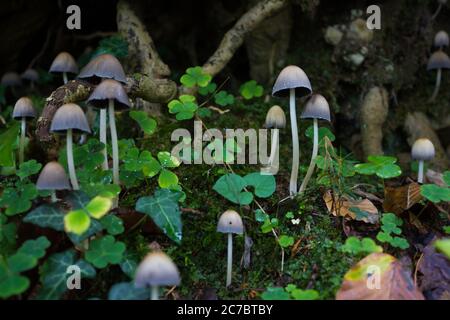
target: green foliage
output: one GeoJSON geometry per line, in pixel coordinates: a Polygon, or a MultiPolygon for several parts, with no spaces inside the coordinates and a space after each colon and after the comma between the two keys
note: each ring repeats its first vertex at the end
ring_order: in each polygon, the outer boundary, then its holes
{"type": "Polygon", "coordinates": [[[7,217],[0,213],[0,251],[4,254],[6,254],[10,252],[15,248],[16,240],[16,235],[17,229],[16,224],[12,222],[8,223],[8,221],[7,217]]]}
{"type": "Polygon", "coordinates": [[[177,115],[175,116],[178,121],[192,119],[195,113],[199,107],[194,96],[190,95],[180,95],[179,99],[175,99],[169,102],[168,107],[169,109],[169,113],[177,115]]]}
{"type": "Polygon", "coordinates": [[[123,220],[116,216],[112,214],[110,214],[105,216],[99,221],[109,234],[113,235],[117,235],[123,233],[125,230],[123,222],[123,220]]]}
{"type": "Polygon", "coordinates": [[[215,163],[218,164],[228,163],[231,164],[235,161],[235,154],[240,154],[241,150],[239,146],[236,142],[234,138],[227,138],[224,142],[221,138],[216,138],[211,142],[205,148],[212,152],[210,152],[215,163]]]}
{"type": "Polygon", "coordinates": [[[93,58],[94,57],[101,54],[110,54],[115,56],[118,58],[124,58],[128,56],[128,42],[124,38],[119,35],[113,35],[113,36],[102,39],[99,43],[98,47],[93,54],[93,58]]]}
{"type": "Polygon", "coordinates": [[[446,202],[450,201],[450,171],[446,171],[443,175],[443,179],[447,186],[439,186],[435,184],[426,184],[421,186],[421,195],[423,196],[430,201],[435,202],[433,203],[438,203],[442,201],[446,202]]]}
{"type": "Polygon", "coordinates": [[[223,107],[230,105],[231,105],[234,103],[235,99],[233,95],[224,90],[220,90],[214,97],[216,105],[217,104],[223,107]]]}
{"type": "Polygon", "coordinates": [[[15,165],[15,161],[14,150],[18,147],[16,142],[19,134],[20,127],[18,123],[13,123],[12,125],[0,134],[0,166],[11,167],[15,165]]]}
{"type": "Polygon", "coordinates": [[[206,86],[198,88],[198,93],[201,95],[206,96],[215,92],[217,88],[217,85],[215,83],[211,82],[206,86]]]}
{"type": "Polygon", "coordinates": [[[210,82],[212,78],[210,75],[203,72],[202,67],[198,66],[194,67],[191,67],[186,70],[186,74],[185,74],[180,78],[180,82],[186,87],[190,88],[195,86],[202,87],[206,87],[210,82]]]}
{"type": "Polygon", "coordinates": [[[42,165],[35,160],[30,160],[20,164],[19,168],[16,173],[18,177],[22,180],[39,172],[42,167],[42,165]]]}
{"type": "Polygon", "coordinates": [[[381,219],[381,230],[377,235],[377,240],[383,243],[388,243],[392,246],[396,248],[405,249],[409,248],[409,244],[405,238],[399,237],[401,234],[401,230],[399,227],[403,225],[403,221],[393,213],[384,213],[381,219]]]}
{"type": "Polygon", "coordinates": [[[372,175],[376,174],[379,178],[387,179],[396,177],[400,176],[402,172],[400,167],[396,164],[397,160],[395,157],[383,156],[368,156],[368,163],[359,164],[355,165],[356,172],[360,174],[368,175],[372,175]]]}
{"type": "Polygon", "coordinates": [[[31,211],[24,217],[23,221],[25,222],[34,224],[43,228],[50,228],[59,231],[64,231],[64,213],[57,205],[53,204],[44,204],[31,211]]]}
{"type": "Polygon", "coordinates": [[[138,111],[134,110],[129,112],[129,114],[131,118],[137,122],[146,135],[152,135],[155,131],[157,125],[156,120],[152,119],[154,118],[149,117],[148,113],[144,111],[138,111]]]}
{"type": "Polygon", "coordinates": [[[294,243],[294,238],[292,236],[282,235],[281,234],[278,241],[280,246],[284,248],[286,248],[292,246],[294,243]]]}
{"type": "MultiPolygon", "coordinates": [[[[318,133],[319,135],[319,145],[322,147],[324,144],[324,138],[327,137],[331,142],[335,141],[335,136],[328,127],[319,127],[318,133]]],[[[309,126],[306,130],[305,132],[305,136],[309,138],[313,139],[314,135],[314,131],[313,126],[309,126]]]]}
{"type": "Polygon", "coordinates": [[[136,288],[133,282],[122,282],[116,284],[112,286],[108,294],[108,300],[150,300],[150,291],[146,288],[136,288]]]}
{"type": "Polygon", "coordinates": [[[372,253],[378,252],[382,252],[383,251],[381,247],[377,245],[376,244],[371,238],[366,238],[360,239],[356,237],[352,236],[348,238],[347,238],[344,245],[340,248],[344,252],[349,253],[352,255],[366,255],[372,253]]]}
{"type": "Polygon", "coordinates": [[[263,94],[263,87],[260,85],[254,80],[250,80],[241,85],[240,89],[239,90],[241,95],[244,99],[249,100],[256,97],[261,97],[263,94]]]}
{"type": "Polygon", "coordinates": [[[269,287],[265,292],[260,295],[263,300],[317,300],[319,297],[318,291],[310,289],[305,290],[299,289],[293,284],[290,284],[284,288],[278,287],[269,287]]]}
{"type": "Polygon", "coordinates": [[[3,190],[3,194],[0,198],[0,206],[7,209],[3,212],[7,215],[10,216],[22,213],[27,211],[31,208],[32,200],[38,196],[38,192],[34,184],[27,182],[27,179],[25,179],[20,181],[16,182],[15,187],[9,187],[3,190]]]}
{"type": "MultiPolygon", "coordinates": [[[[261,229],[261,232],[265,234],[266,233],[272,232],[273,229],[277,228],[279,224],[279,220],[276,218],[269,218],[269,216],[267,216],[264,221],[260,229],[261,229]]],[[[281,247],[281,243],[279,243],[280,245],[281,247]]],[[[287,241],[289,240],[288,238],[287,241]]]]}
{"type": "Polygon", "coordinates": [[[119,241],[116,241],[114,237],[110,235],[106,235],[106,236],[96,239],[91,242],[88,250],[85,255],[86,260],[91,263],[98,268],[105,268],[109,264],[118,264],[122,261],[123,257],[126,247],[124,243],[119,241]]]}
{"type": "Polygon", "coordinates": [[[442,239],[435,241],[434,245],[437,250],[442,253],[449,259],[450,259],[450,238],[445,238],[443,239],[442,239]]]}

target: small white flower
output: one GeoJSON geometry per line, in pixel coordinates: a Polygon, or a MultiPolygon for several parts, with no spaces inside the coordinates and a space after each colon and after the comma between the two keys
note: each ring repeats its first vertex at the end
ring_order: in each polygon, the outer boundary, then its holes
{"type": "Polygon", "coordinates": [[[293,225],[298,225],[300,223],[300,219],[299,218],[297,219],[292,219],[291,222],[293,225]]]}

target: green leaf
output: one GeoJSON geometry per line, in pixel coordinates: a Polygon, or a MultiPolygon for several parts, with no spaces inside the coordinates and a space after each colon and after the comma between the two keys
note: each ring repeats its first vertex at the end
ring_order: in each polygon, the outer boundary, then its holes
{"type": "MultiPolygon", "coordinates": [[[[335,141],[335,136],[328,127],[319,127],[319,140],[318,138],[319,144],[320,144],[324,143],[321,141],[325,138],[323,137],[328,137],[328,138],[331,142],[335,141]]],[[[309,126],[305,132],[305,136],[312,139],[314,135],[313,130],[313,126],[309,126]]]]}
{"type": "MultiPolygon", "coordinates": [[[[30,281],[26,277],[16,274],[12,274],[5,278],[0,278],[0,298],[7,298],[16,295],[20,294],[26,290],[29,286],[30,281]]],[[[1,266],[0,267],[0,274],[2,273],[1,266]]]]}
{"type": "Polygon", "coordinates": [[[226,91],[224,90],[220,90],[214,97],[215,103],[223,107],[230,105],[232,105],[234,102],[234,96],[226,91]]]}
{"type": "Polygon", "coordinates": [[[128,43],[121,35],[117,34],[100,40],[98,48],[93,53],[92,57],[102,54],[110,54],[115,56],[118,58],[124,58],[128,56],[128,43]]]}
{"type": "Polygon", "coordinates": [[[182,121],[180,120],[184,120],[193,119],[194,115],[198,108],[195,97],[191,95],[181,95],[178,100],[176,99],[169,102],[168,106],[170,114],[176,114],[176,119],[182,121]]]}
{"type": "Polygon", "coordinates": [[[240,93],[244,99],[249,100],[255,97],[261,97],[263,94],[263,88],[262,86],[257,84],[256,80],[251,80],[241,85],[240,89],[240,93]]]}
{"type": "Polygon", "coordinates": [[[292,289],[291,296],[296,300],[316,300],[319,298],[319,294],[316,290],[308,289],[309,290],[294,289],[293,291],[292,289]]]}
{"type": "Polygon", "coordinates": [[[144,133],[148,135],[152,135],[155,131],[157,125],[156,121],[152,118],[150,118],[147,112],[143,111],[136,111],[132,110],[134,111],[130,111],[130,117],[136,121],[144,132],[144,133]]]}
{"type": "Polygon", "coordinates": [[[38,207],[30,212],[24,217],[23,222],[31,223],[44,228],[51,228],[58,231],[64,231],[64,212],[57,207],[57,206],[53,204],[47,205],[49,204],[45,204],[38,207]]]}
{"type": "Polygon", "coordinates": [[[400,176],[402,172],[400,167],[398,165],[394,164],[387,164],[377,170],[376,175],[380,177],[381,178],[386,179],[400,176]]]}
{"type": "Polygon", "coordinates": [[[430,201],[437,203],[443,201],[447,202],[450,201],[450,188],[443,187],[433,184],[426,184],[421,186],[421,195],[423,196],[430,201]]]}
{"type": "Polygon", "coordinates": [[[119,241],[115,241],[114,237],[110,235],[103,236],[105,237],[94,239],[90,244],[89,250],[86,252],[85,257],[88,262],[92,263],[95,267],[100,268],[105,268],[109,264],[117,264],[121,262],[122,258],[126,248],[124,243],[119,241]]]}
{"type": "Polygon", "coordinates": [[[198,90],[199,94],[205,96],[209,94],[210,94],[214,93],[217,87],[217,85],[215,83],[211,82],[206,86],[204,87],[199,87],[198,90]]]}
{"type": "Polygon", "coordinates": [[[450,171],[445,171],[443,174],[443,180],[447,185],[448,186],[450,187],[450,171]]]}
{"type": "Polygon", "coordinates": [[[256,173],[251,173],[245,176],[244,179],[248,186],[252,186],[254,189],[254,193],[257,197],[264,198],[270,197],[275,191],[276,187],[276,183],[275,179],[273,175],[264,175],[259,172],[254,172],[256,173]]]}
{"type": "Polygon", "coordinates": [[[173,156],[168,152],[166,151],[161,151],[163,152],[158,152],[157,157],[160,163],[163,168],[175,168],[179,166],[180,166],[181,163],[180,163],[179,159],[173,156]]]}
{"type": "Polygon", "coordinates": [[[23,180],[23,179],[33,175],[39,172],[42,166],[42,165],[35,160],[30,160],[20,164],[19,169],[16,174],[23,180]]]}
{"type": "Polygon", "coordinates": [[[269,215],[268,215],[261,210],[262,209],[259,209],[255,210],[255,220],[258,222],[264,222],[269,219],[269,215]]]}
{"type": "Polygon", "coordinates": [[[276,287],[268,287],[266,291],[261,294],[261,298],[264,300],[290,300],[290,296],[289,293],[284,290],[284,288],[276,287]]]}
{"type": "Polygon", "coordinates": [[[285,235],[281,235],[278,242],[281,247],[286,248],[292,246],[294,243],[294,238],[290,236],[285,235]]]}
{"type": "Polygon", "coordinates": [[[391,242],[393,238],[390,235],[390,234],[383,232],[380,231],[377,235],[376,237],[378,241],[382,242],[383,243],[387,242],[389,243],[391,242]]]}
{"type": "Polygon", "coordinates": [[[381,252],[383,251],[381,247],[377,245],[376,244],[371,238],[364,238],[361,240],[356,237],[352,236],[348,238],[347,238],[344,245],[341,247],[341,251],[349,253],[353,255],[364,254],[368,254],[376,252],[381,252]]]}
{"type": "Polygon", "coordinates": [[[237,204],[244,205],[250,204],[253,200],[253,196],[250,192],[242,191],[248,185],[245,179],[236,174],[226,174],[219,178],[214,185],[213,189],[227,199],[237,204]]]}
{"type": "Polygon", "coordinates": [[[127,252],[126,252],[124,257],[122,261],[119,265],[121,269],[129,278],[133,279],[138,265],[138,263],[134,255],[132,255],[127,252]]]}
{"type": "Polygon", "coordinates": [[[264,222],[262,226],[261,227],[261,232],[264,233],[268,233],[272,231],[272,229],[277,227],[279,222],[277,218],[273,218],[271,219],[267,218],[264,222]]]}
{"type": "Polygon", "coordinates": [[[147,288],[136,288],[133,282],[121,282],[123,283],[118,283],[112,286],[108,294],[108,300],[150,300],[150,290],[147,288]]]}
{"type": "Polygon", "coordinates": [[[399,237],[393,237],[393,238],[390,242],[390,244],[394,247],[402,249],[406,249],[409,248],[409,244],[406,239],[399,237]]]}
{"type": "Polygon", "coordinates": [[[125,229],[124,228],[123,220],[115,215],[111,214],[109,214],[101,219],[100,222],[105,229],[106,229],[109,234],[113,235],[117,235],[123,233],[125,229]]]}
{"type": "Polygon", "coordinates": [[[26,184],[20,184],[15,188],[6,188],[0,198],[0,207],[6,207],[5,214],[9,216],[15,215],[21,213],[28,211],[31,207],[31,200],[35,199],[38,195],[35,185],[31,183],[26,184]]]}
{"type": "Polygon", "coordinates": [[[16,146],[16,140],[18,136],[20,127],[18,123],[14,123],[14,124],[1,134],[0,135],[0,166],[11,167],[15,165],[14,150],[16,146]]]}
{"type": "Polygon", "coordinates": [[[86,206],[85,208],[93,218],[98,219],[102,218],[104,215],[108,213],[112,206],[112,199],[108,197],[98,196],[94,198],[93,198],[86,206]]]}
{"type": "Polygon", "coordinates": [[[88,230],[91,222],[91,220],[89,216],[84,209],[80,209],[72,211],[65,215],[64,219],[64,223],[66,232],[71,232],[76,234],[79,235],[83,234],[84,232],[88,230]]]}
{"type": "Polygon", "coordinates": [[[96,219],[92,219],[90,225],[90,226],[87,231],[80,235],[73,233],[68,233],[68,236],[72,242],[76,245],[78,245],[83,241],[102,231],[103,227],[101,223],[97,220],[96,219]]]}
{"type": "Polygon", "coordinates": [[[195,86],[202,87],[206,87],[210,82],[212,78],[210,75],[203,72],[202,67],[198,66],[194,67],[191,67],[186,70],[186,74],[183,75],[180,79],[180,81],[184,86],[189,88],[195,86]]]}
{"type": "Polygon", "coordinates": [[[359,164],[355,165],[355,169],[358,173],[366,175],[371,175],[375,174],[379,177],[384,179],[393,178],[401,175],[402,172],[400,167],[394,163],[398,160],[394,157],[384,156],[368,156],[368,163],[359,164]]]}
{"type": "Polygon", "coordinates": [[[136,211],[144,213],[150,216],[157,226],[170,238],[177,243],[181,243],[182,233],[181,213],[178,204],[180,193],[168,190],[169,189],[161,189],[156,191],[154,195],[139,198],[136,204],[136,211]]]}
{"type": "Polygon", "coordinates": [[[450,258],[450,239],[448,238],[444,238],[446,239],[442,239],[435,241],[434,245],[436,249],[440,252],[442,252],[449,260],[450,258]]]}
{"type": "Polygon", "coordinates": [[[162,169],[158,178],[158,183],[161,188],[170,188],[178,184],[178,179],[177,175],[170,171],[165,169],[162,169]]]}

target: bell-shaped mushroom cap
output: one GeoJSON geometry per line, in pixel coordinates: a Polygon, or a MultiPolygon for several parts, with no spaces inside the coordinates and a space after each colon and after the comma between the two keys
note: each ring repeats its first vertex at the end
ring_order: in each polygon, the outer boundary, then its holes
{"type": "Polygon", "coordinates": [[[450,69],[450,59],[447,54],[442,51],[438,51],[434,52],[428,61],[427,70],[440,69],[450,69]]]}
{"type": "Polygon", "coordinates": [[[413,143],[411,154],[412,158],[416,160],[430,160],[434,158],[435,154],[435,149],[433,143],[428,139],[424,138],[420,138],[413,143]]]}
{"type": "Polygon", "coordinates": [[[97,86],[87,101],[94,106],[98,108],[106,108],[108,105],[108,99],[115,99],[115,109],[126,109],[130,108],[130,102],[126,92],[122,84],[116,80],[110,79],[105,79],[97,86]]]}
{"type": "Polygon", "coordinates": [[[42,170],[39,176],[35,187],[39,190],[62,190],[71,189],[69,181],[64,169],[58,162],[53,161],[46,164],[42,170]]]}
{"type": "Polygon", "coordinates": [[[72,129],[75,131],[85,132],[89,133],[91,132],[85,115],[82,109],[76,104],[72,103],[67,103],[69,104],[65,104],[58,109],[55,114],[52,121],[50,131],[56,133],[65,133],[68,129],[72,129]]]}
{"type": "Polygon", "coordinates": [[[59,73],[67,72],[70,73],[78,73],[78,68],[77,64],[75,60],[71,54],[67,52],[60,52],[56,57],[52,63],[49,70],[50,72],[59,73]]]}
{"type": "Polygon", "coordinates": [[[330,112],[329,105],[326,99],[322,95],[318,94],[314,94],[308,101],[306,104],[301,116],[301,118],[312,118],[321,119],[329,121],[331,120],[330,116],[330,112]]]}
{"type": "Polygon", "coordinates": [[[31,68],[26,70],[21,74],[21,78],[25,80],[32,81],[30,82],[35,82],[39,80],[39,76],[38,72],[34,69],[31,68]]]}
{"type": "Polygon", "coordinates": [[[94,80],[98,78],[106,78],[113,79],[122,83],[126,84],[126,77],[123,68],[121,64],[117,58],[110,54],[103,54],[96,57],[87,64],[80,72],[78,78],[89,80],[94,80]]]}
{"type": "Polygon", "coordinates": [[[13,118],[15,119],[19,119],[24,117],[27,118],[35,118],[36,116],[36,111],[33,106],[32,100],[27,97],[21,97],[16,103],[13,110],[13,118]]]}
{"type": "Polygon", "coordinates": [[[180,279],[179,271],[177,267],[169,256],[162,252],[154,252],[147,255],[139,265],[137,268],[134,280],[136,287],[140,288],[150,286],[168,286],[179,285],[180,279]]]}
{"type": "Polygon", "coordinates": [[[311,84],[309,79],[304,71],[300,68],[293,65],[291,65],[284,68],[280,73],[273,87],[272,96],[283,97],[289,96],[291,89],[295,88],[295,92],[297,97],[301,97],[309,95],[312,91],[311,84]]]}
{"type": "Polygon", "coordinates": [[[240,216],[236,211],[232,210],[227,210],[220,216],[219,221],[217,227],[217,231],[223,233],[229,233],[242,234],[243,232],[243,224],[242,220],[240,216]]]}
{"type": "Polygon", "coordinates": [[[275,129],[285,128],[286,124],[286,118],[285,114],[283,110],[280,106],[276,105],[273,105],[269,110],[266,116],[265,125],[266,128],[277,128],[275,129]]]}
{"type": "Polygon", "coordinates": [[[434,38],[434,46],[437,47],[444,47],[449,46],[449,36],[447,32],[442,30],[437,33],[436,34],[434,38]]]}
{"type": "Polygon", "coordinates": [[[0,82],[1,84],[2,85],[6,87],[19,86],[21,85],[21,80],[19,75],[15,72],[6,72],[2,77],[0,82]]]}

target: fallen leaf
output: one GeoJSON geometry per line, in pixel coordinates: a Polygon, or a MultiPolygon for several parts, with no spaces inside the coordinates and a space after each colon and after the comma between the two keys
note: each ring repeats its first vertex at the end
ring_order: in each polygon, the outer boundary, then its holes
{"type": "Polygon", "coordinates": [[[420,193],[420,185],[414,182],[413,182],[406,185],[398,187],[385,187],[385,199],[383,203],[383,208],[385,212],[392,212],[398,215],[411,208],[415,204],[424,199],[420,193]]]}
{"type": "Polygon", "coordinates": [[[420,287],[429,300],[442,300],[446,297],[450,296],[450,261],[443,254],[436,252],[433,243],[425,247],[423,251],[423,257],[417,269],[422,273],[423,277],[421,279],[420,287]]]}
{"type": "Polygon", "coordinates": [[[336,300],[425,300],[422,294],[414,284],[409,270],[405,269],[399,260],[389,254],[381,253],[372,253],[360,261],[345,274],[343,282],[339,290],[336,295],[336,300]]]}

